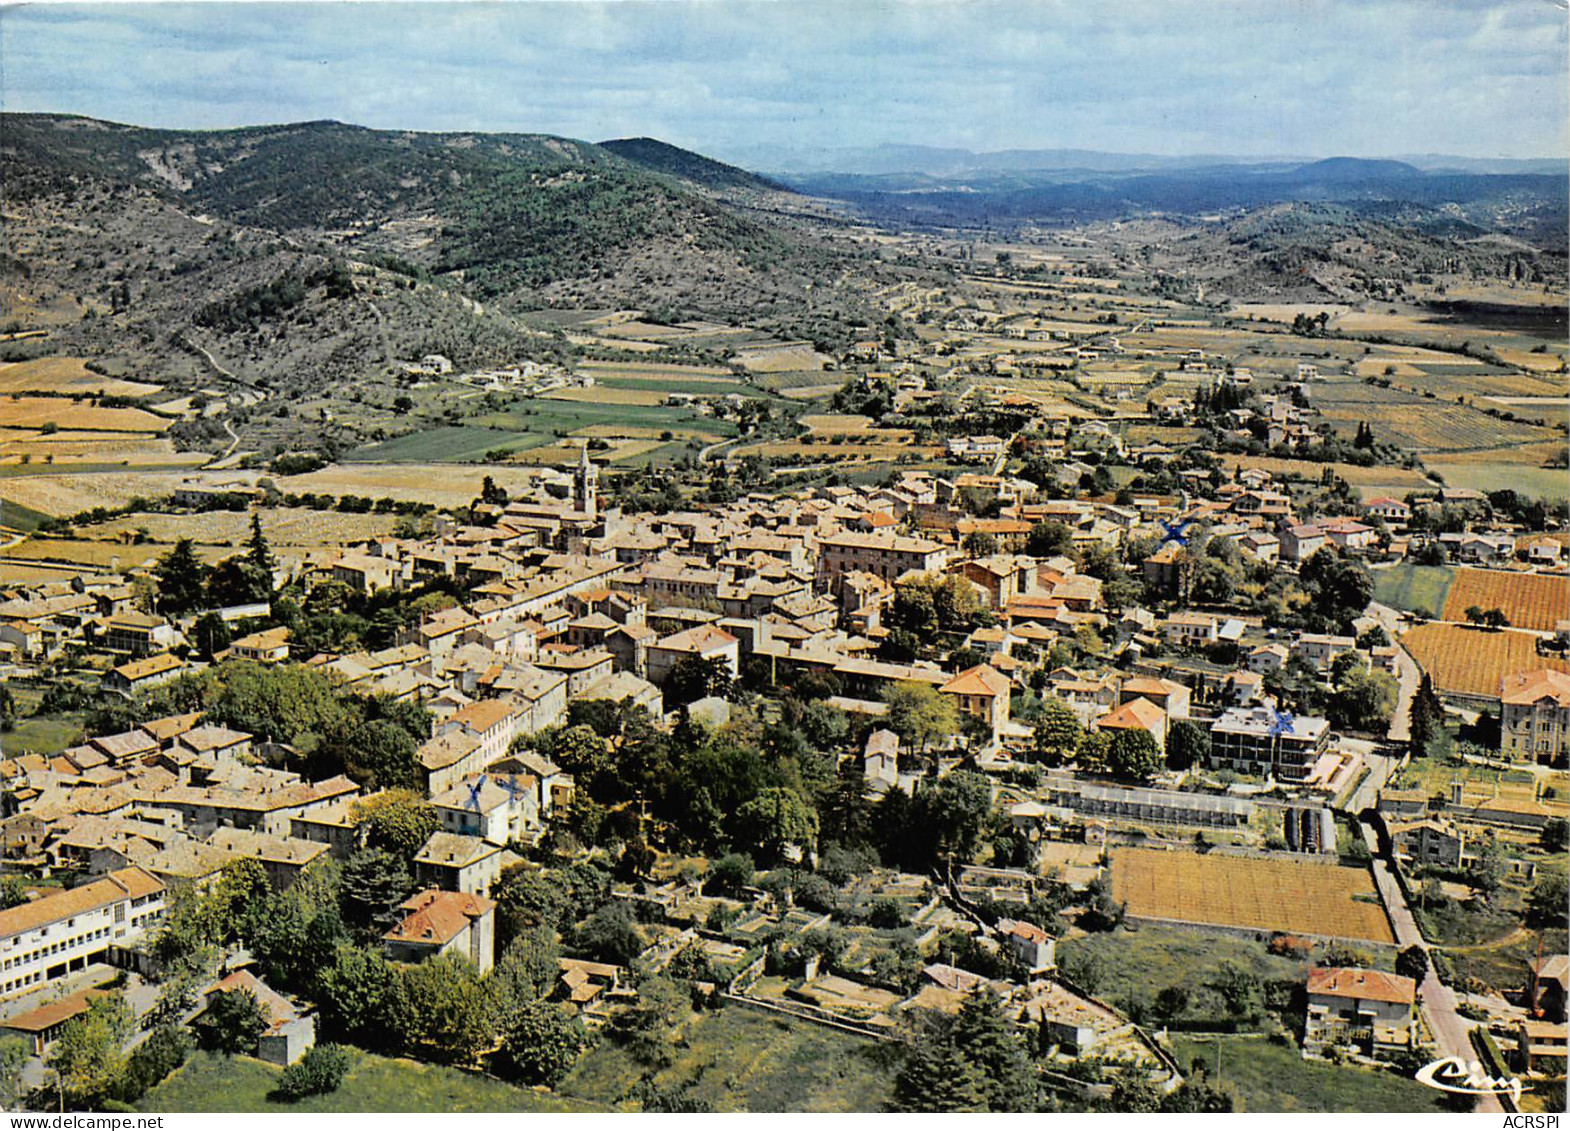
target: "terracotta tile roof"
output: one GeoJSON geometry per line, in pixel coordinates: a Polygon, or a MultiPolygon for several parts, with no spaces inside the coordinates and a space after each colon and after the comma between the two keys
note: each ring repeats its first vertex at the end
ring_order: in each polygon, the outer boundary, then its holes
{"type": "Polygon", "coordinates": [[[1163,724],[1166,714],[1156,705],[1147,699],[1142,697],[1133,699],[1097,720],[1095,725],[1099,729],[1148,729],[1163,724]]]}
{"type": "Polygon", "coordinates": [[[1412,979],[1379,971],[1356,968],[1314,968],[1308,973],[1307,992],[1311,995],[1316,995],[1385,1002],[1410,1005],[1415,1001],[1416,982],[1412,979]]]}
{"type": "Polygon", "coordinates": [[[1557,706],[1564,707],[1570,706],[1570,675],[1551,669],[1541,669],[1536,671],[1518,672],[1501,680],[1500,697],[1503,703],[1513,705],[1531,705],[1546,699],[1552,699],[1557,706]]]}
{"type": "Polygon", "coordinates": [[[89,989],[44,1004],[8,1019],[0,1024],[3,1028],[21,1032],[42,1033],[63,1022],[85,1013],[94,997],[109,996],[109,991],[98,989],[89,989]]]}
{"type": "Polygon", "coordinates": [[[475,894],[431,889],[416,894],[400,906],[408,913],[404,919],[383,935],[386,941],[418,945],[445,946],[458,936],[473,921],[492,911],[496,905],[494,901],[475,894]]]}
{"type": "Polygon", "coordinates": [[[1009,694],[1011,685],[1008,678],[987,664],[980,664],[956,675],[942,686],[939,690],[949,694],[991,697],[1009,694]]]}
{"type": "Polygon", "coordinates": [[[162,883],[149,873],[139,868],[133,867],[108,873],[101,879],[0,912],[0,938],[8,937],[111,905],[122,900],[153,894],[163,889],[162,883]]]}

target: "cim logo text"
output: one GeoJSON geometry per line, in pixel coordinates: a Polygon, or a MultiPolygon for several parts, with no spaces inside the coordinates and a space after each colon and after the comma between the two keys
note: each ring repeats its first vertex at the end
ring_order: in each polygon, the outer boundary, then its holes
{"type": "Polygon", "coordinates": [[[1450,1093],[1483,1096],[1509,1094],[1517,1104],[1524,1089],[1518,1077],[1489,1077],[1479,1061],[1468,1061],[1460,1057],[1447,1057],[1427,1064],[1417,1071],[1414,1078],[1425,1086],[1450,1093]]]}

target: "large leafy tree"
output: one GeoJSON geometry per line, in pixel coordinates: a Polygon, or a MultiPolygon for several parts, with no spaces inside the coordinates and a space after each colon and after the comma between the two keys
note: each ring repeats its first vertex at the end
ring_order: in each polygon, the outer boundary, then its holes
{"type": "Polygon", "coordinates": [[[1365,610],[1373,594],[1373,579],[1366,567],[1359,562],[1326,547],[1314,553],[1301,567],[1299,578],[1315,599],[1311,607],[1318,618],[1344,632],[1351,630],[1353,620],[1365,610]]]}
{"type": "Polygon", "coordinates": [[[401,861],[411,861],[428,839],[438,828],[440,823],[435,807],[419,793],[408,789],[391,788],[374,797],[355,803],[351,811],[357,824],[366,830],[368,847],[386,851],[401,861]]]}
{"type": "Polygon", "coordinates": [[[711,697],[725,698],[729,696],[734,681],[728,665],[718,657],[706,658],[694,655],[685,657],[674,665],[668,674],[662,690],[667,703],[676,706],[684,706],[700,699],[711,697]]]}
{"type": "Polygon", "coordinates": [[[406,729],[385,718],[358,721],[322,744],[313,760],[313,773],[323,777],[342,771],[368,789],[424,790],[425,776],[416,756],[417,744],[406,729]]]}
{"type": "Polygon", "coordinates": [[[495,1039],[496,1027],[492,998],[474,967],[466,959],[449,953],[401,970],[393,1005],[394,1027],[411,1051],[444,1063],[464,1064],[470,1062],[495,1039]]]}
{"type": "Polygon", "coordinates": [[[1112,738],[1107,749],[1107,767],[1114,774],[1123,779],[1139,782],[1150,781],[1158,771],[1162,763],[1161,752],[1153,736],[1143,728],[1120,729],[1112,738]]]}
{"type": "Polygon", "coordinates": [[[617,965],[629,965],[645,947],[645,940],[635,921],[630,905],[625,900],[615,900],[600,907],[579,927],[575,937],[577,945],[602,961],[617,965]]]}
{"type": "Polygon", "coordinates": [[[1200,725],[1188,719],[1172,720],[1168,731],[1166,760],[1169,768],[1179,771],[1186,770],[1197,764],[1202,763],[1209,757],[1211,744],[1208,732],[1200,725]]]}
{"type": "Polygon", "coordinates": [[[888,726],[911,748],[923,755],[929,744],[945,740],[956,732],[958,722],[953,700],[928,684],[915,682],[900,682],[885,690],[884,700],[888,707],[886,719],[888,726]]]}
{"type": "Polygon", "coordinates": [[[764,790],[737,810],[735,816],[737,840],[754,850],[759,859],[774,861],[781,860],[789,846],[795,846],[806,852],[815,848],[819,827],[818,813],[797,791],[784,787],[772,787],[764,790]]]}
{"type": "Polygon", "coordinates": [[[312,993],[321,1010],[324,1029],[328,1034],[368,1048],[390,1048],[395,1042],[388,1028],[397,982],[397,970],[376,950],[344,945],[337,949],[326,964],[316,970],[312,993]]]}
{"type": "Polygon", "coordinates": [[[1071,708],[1055,697],[1045,699],[1033,735],[1033,752],[1037,761],[1050,766],[1057,766],[1073,758],[1083,733],[1083,728],[1071,708]]]}
{"type": "Polygon", "coordinates": [[[59,1037],[45,1059],[45,1066],[54,1072],[61,1097],[79,1108],[94,1106],[114,1086],[124,1069],[127,1059],[122,1047],[135,1029],[131,1012],[123,997],[117,993],[91,998],[85,1013],[63,1025],[59,1037]]]}
{"type": "Polygon", "coordinates": [[[192,1024],[203,1047],[234,1055],[255,1053],[259,1038],[269,1024],[267,1012],[252,992],[244,988],[211,994],[206,1011],[192,1024]]]}
{"type": "Polygon", "coordinates": [[[554,1004],[536,1001],[521,1006],[509,1017],[503,1030],[501,1047],[492,1062],[501,1075],[528,1085],[544,1085],[553,1088],[567,1074],[590,1042],[590,1037],[580,1020],[554,1004]]]}

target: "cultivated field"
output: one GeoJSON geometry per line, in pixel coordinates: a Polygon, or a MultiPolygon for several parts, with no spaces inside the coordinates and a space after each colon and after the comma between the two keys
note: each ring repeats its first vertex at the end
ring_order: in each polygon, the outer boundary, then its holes
{"type": "Polygon", "coordinates": [[[1544,631],[1553,631],[1556,623],[1570,616],[1570,577],[1461,568],[1457,573],[1443,610],[1443,619],[1457,621],[1465,620],[1465,610],[1470,607],[1501,610],[1514,627],[1544,631]]]}
{"type": "Polygon", "coordinates": [[[43,428],[51,424],[60,429],[76,429],[106,432],[162,433],[170,423],[162,417],[134,408],[107,408],[63,398],[14,395],[0,400],[0,427],[27,428],[43,428]]]}
{"type": "Polygon", "coordinates": [[[1112,854],[1113,895],[1132,917],[1387,943],[1395,942],[1381,904],[1353,898],[1375,896],[1373,881],[1366,870],[1314,863],[1144,849],[1116,849],[1112,854]]]}
{"type": "Polygon", "coordinates": [[[1400,496],[1410,491],[1430,489],[1434,486],[1419,470],[1386,466],[1363,467],[1342,462],[1326,463],[1261,456],[1222,454],[1219,459],[1228,469],[1251,468],[1265,471],[1275,476],[1295,476],[1316,483],[1326,467],[1354,488],[1380,488],[1400,496]]]}
{"type": "Polygon", "coordinates": [[[1317,410],[1345,436],[1353,436],[1361,423],[1368,422],[1378,440],[1412,451],[1439,452],[1486,449],[1518,444],[1545,443],[1555,436],[1549,429],[1521,422],[1497,419],[1472,406],[1415,398],[1396,390],[1360,385],[1346,387],[1352,395],[1323,398],[1316,389],[1312,399],[1317,410]]]}
{"type": "Polygon", "coordinates": [[[602,384],[591,388],[566,388],[554,390],[542,395],[544,399],[583,403],[657,407],[665,402],[666,394],[660,391],[618,387],[602,384]]]}
{"type": "Polygon", "coordinates": [[[821,372],[826,364],[831,363],[832,359],[806,344],[792,344],[740,350],[735,355],[735,360],[750,372],[767,374],[795,371],[821,372]]]}
{"type": "Polygon", "coordinates": [[[10,394],[27,392],[38,393],[81,394],[139,397],[160,392],[163,386],[103,376],[88,370],[85,365],[85,359],[73,357],[47,357],[21,362],[0,364],[0,393],[10,394]]]}
{"type": "Polygon", "coordinates": [[[1401,641],[1417,663],[1429,673],[1438,690],[1483,697],[1497,697],[1502,678],[1517,672],[1546,668],[1570,672],[1570,662],[1538,655],[1537,648],[1538,637],[1530,633],[1506,629],[1494,631],[1468,626],[1433,623],[1414,627],[1402,636],[1401,641]]]}
{"type": "Polygon", "coordinates": [[[1480,491],[1485,493],[1498,490],[1513,490],[1525,497],[1543,499],[1562,499],[1570,497],[1570,473],[1563,469],[1524,466],[1508,463],[1430,463],[1429,468],[1449,486],[1480,491]]]}
{"type": "Polygon", "coordinates": [[[624,378],[635,379],[671,379],[720,385],[734,385],[740,383],[729,370],[717,367],[637,362],[605,361],[580,361],[576,367],[579,372],[594,376],[596,380],[624,378]]]}
{"type": "Polygon", "coordinates": [[[505,464],[479,465],[413,463],[383,464],[335,464],[312,473],[275,479],[279,489],[287,493],[313,492],[335,495],[354,495],[429,503],[439,507],[461,506],[470,502],[479,495],[484,478],[490,476],[498,486],[516,494],[525,495],[536,489],[537,471],[519,466],[505,464]]]}
{"type": "Polygon", "coordinates": [[[112,507],[125,505],[135,498],[159,498],[169,496],[186,476],[176,472],[152,470],[141,472],[127,470],[7,476],[0,480],[0,503],[8,503],[53,516],[71,515],[98,507],[112,507]]]}
{"type": "MultiPolygon", "coordinates": [[[[74,528],[77,538],[115,542],[141,535],[151,542],[172,543],[185,537],[211,544],[238,546],[250,538],[251,512],[219,512],[190,515],[135,513],[100,524],[74,528]]],[[[274,545],[304,547],[347,544],[390,535],[399,521],[397,516],[384,514],[357,514],[282,507],[256,510],[266,537],[274,545]]]]}

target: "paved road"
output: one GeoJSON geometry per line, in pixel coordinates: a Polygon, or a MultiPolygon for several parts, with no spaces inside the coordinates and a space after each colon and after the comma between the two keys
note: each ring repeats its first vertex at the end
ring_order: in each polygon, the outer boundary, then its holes
{"type": "MultiPolygon", "coordinates": [[[[1355,815],[1375,806],[1378,795],[1392,774],[1399,759],[1373,750],[1373,743],[1367,743],[1368,748],[1359,751],[1369,772],[1345,801],[1342,808],[1355,815]]],[[[1347,740],[1343,740],[1343,746],[1347,745],[1347,740]]]]}
{"type": "MultiPolygon", "coordinates": [[[[1458,1003],[1454,991],[1438,979],[1431,965],[1419,988],[1424,1011],[1441,1056],[1475,1060],[1477,1055],[1470,1042],[1469,1034],[1472,1024],[1455,1011],[1458,1003]]],[[[1363,833],[1370,852],[1374,855],[1372,870],[1376,884],[1389,915],[1399,946],[1420,945],[1426,952],[1428,948],[1386,861],[1377,855],[1377,839],[1372,829],[1364,825],[1363,833]]],[[[1487,1113],[1502,1113],[1503,1109],[1495,1097],[1480,1097],[1473,1111],[1487,1113]]]]}
{"type": "MultiPolygon", "coordinates": [[[[1409,725],[1410,705],[1421,682],[1421,671],[1409,653],[1398,644],[1397,660],[1399,695],[1387,733],[1387,739],[1393,742],[1407,742],[1410,736],[1409,725]]],[[[1397,641],[1400,628],[1400,615],[1396,610],[1373,601],[1367,608],[1363,617],[1359,619],[1360,627],[1375,622],[1382,627],[1393,643],[1397,641]]]]}

